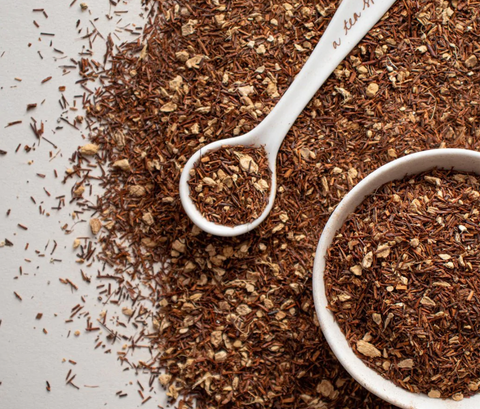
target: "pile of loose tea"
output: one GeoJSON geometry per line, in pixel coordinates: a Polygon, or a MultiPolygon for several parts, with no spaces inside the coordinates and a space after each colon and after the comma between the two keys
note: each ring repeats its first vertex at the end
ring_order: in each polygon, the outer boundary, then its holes
{"type": "MultiPolygon", "coordinates": [[[[135,338],[121,339],[121,325],[113,328],[109,338],[128,342],[128,348],[148,347],[154,358],[137,363],[125,352],[122,361],[152,373],[151,388],[165,387],[170,397],[179,399],[184,408],[196,396],[199,408],[283,408],[386,409],[392,407],[362,388],[339,364],[322,336],[314,310],[311,281],[315,249],[324,226],[335,206],[356,183],[375,169],[399,156],[429,148],[458,147],[479,150],[480,48],[477,35],[479,23],[478,4],[459,1],[398,1],[336,69],[294,124],[278,152],[277,199],[267,219],[253,232],[234,238],[216,238],[197,229],[183,211],[179,196],[179,179],[186,161],[199,149],[216,140],[246,133],[267,115],[300,70],[334,14],[338,3],[324,0],[293,2],[287,0],[253,1],[170,0],[152,3],[142,38],[115,47],[112,39],[108,39],[107,67],[82,57],[79,63],[85,89],[86,121],[91,142],[101,148],[95,156],[75,155],[70,177],[79,182],[90,176],[91,166],[97,165],[104,190],[95,204],[99,245],[87,253],[104,263],[105,269],[92,277],[92,285],[104,286],[103,303],[129,303],[129,320],[139,327],[135,338]],[[94,90],[97,79],[102,87],[94,90]]],[[[88,211],[93,203],[76,199],[88,211]]]]}
{"type": "Polygon", "coordinates": [[[412,392],[422,392],[433,398],[449,398],[460,400],[476,393],[480,385],[480,279],[479,275],[480,229],[480,176],[472,174],[442,170],[434,170],[383,185],[366,199],[347,219],[328,250],[325,272],[325,283],[329,307],[355,353],[369,366],[398,385],[412,392]]]}
{"type": "Polygon", "coordinates": [[[271,184],[271,173],[268,162],[267,154],[264,147],[240,146],[224,146],[201,157],[191,171],[188,183],[190,187],[190,197],[197,208],[208,221],[227,226],[234,226],[252,222],[260,216],[268,203],[271,184]]]}

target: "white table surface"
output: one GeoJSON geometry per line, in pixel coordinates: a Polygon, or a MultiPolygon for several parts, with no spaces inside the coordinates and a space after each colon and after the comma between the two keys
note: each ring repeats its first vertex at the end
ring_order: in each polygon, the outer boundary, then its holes
{"type": "MultiPolygon", "coordinates": [[[[87,1],[88,11],[81,11],[80,0],[70,7],[71,1],[39,0],[0,1],[0,149],[8,152],[0,157],[0,242],[9,239],[14,245],[0,247],[0,409],[58,408],[154,408],[165,403],[165,396],[156,379],[150,392],[148,386],[149,375],[125,369],[117,359],[117,352],[123,347],[120,341],[111,346],[112,353],[105,353],[106,348],[95,349],[97,333],[86,333],[86,318],[77,317],[70,323],[66,323],[74,306],[81,303],[95,321],[101,310],[107,310],[110,317],[125,319],[109,305],[105,306],[98,300],[97,280],[93,277],[90,285],[81,279],[80,267],[89,275],[96,275],[96,269],[78,265],[72,245],[75,237],[91,235],[87,223],[78,223],[68,236],[61,228],[64,224],[73,225],[71,214],[75,207],[69,205],[71,184],[61,184],[65,170],[70,167],[68,160],[73,151],[86,142],[82,137],[85,131],[77,130],[58,120],[62,113],[59,86],[66,86],[65,97],[72,105],[75,96],[84,93],[76,82],[79,78],[77,70],[63,71],[61,65],[71,65],[70,58],[79,59],[79,52],[89,43],[80,38],[88,27],[92,30],[91,20],[105,38],[111,32],[130,23],[142,24],[140,0],[122,2],[111,8],[108,0],[87,1]],[[39,144],[30,127],[32,117],[46,126],[44,136],[57,146],[56,148],[44,140],[39,144]],[[152,395],[151,400],[142,406],[137,380],[145,387],[145,397],[152,395]],[[60,210],[51,210],[58,202],[55,197],[65,195],[67,206],[60,210]],[[73,382],[79,389],[65,383],[69,370],[76,376],[73,382]],[[59,281],[68,278],[79,287],[76,291],[59,281]],[[49,217],[39,214],[40,205],[50,213],[49,217]],[[37,107],[27,112],[26,105],[37,102],[37,107]],[[31,10],[43,8],[49,17],[31,10]],[[129,394],[121,399],[115,394],[119,391],[129,394]],[[7,127],[8,123],[20,120],[21,124],[7,127]],[[23,149],[27,145],[35,148],[28,153],[23,149]],[[113,13],[128,9],[128,14],[113,13]],[[42,80],[50,76],[51,80],[42,84],[42,80]],[[46,388],[47,380],[51,387],[50,393],[46,388]],[[36,319],[38,313],[44,314],[40,320],[36,319]],[[28,230],[18,227],[19,223],[26,226],[28,230]],[[55,240],[58,246],[52,255],[55,240]],[[58,179],[54,175],[54,168],[58,173],[58,179]],[[80,336],[73,335],[78,329],[80,336]]],[[[96,38],[93,58],[103,61],[103,39],[96,38]]],[[[128,352],[131,363],[142,358],[141,354],[128,352]]],[[[116,32],[121,38],[134,39],[133,34],[116,32]]],[[[72,121],[80,111],[63,113],[72,121]]],[[[99,338],[104,340],[106,334],[103,330],[99,338]]],[[[81,99],[77,99],[77,107],[81,106],[81,99]]]]}

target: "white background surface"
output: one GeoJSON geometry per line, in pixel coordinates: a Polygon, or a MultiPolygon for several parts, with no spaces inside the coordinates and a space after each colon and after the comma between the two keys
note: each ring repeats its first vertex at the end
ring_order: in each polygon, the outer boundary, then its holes
{"type": "MultiPolygon", "coordinates": [[[[114,314],[111,306],[104,306],[97,299],[97,282],[93,276],[91,285],[81,279],[80,267],[89,275],[95,276],[96,270],[78,264],[72,246],[75,237],[91,235],[85,222],[76,225],[72,234],[66,235],[61,226],[74,224],[70,213],[76,208],[69,205],[71,184],[61,184],[65,170],[71,166],[68,160],[74,150],[84,143],[81,132],[58,120],[62,112],[58,100],[62,97],[58,86],[66,86],[65,99],[73,105],[74,96],[84,94],[76,82],[79,78],[77,70],[65,73],[59,66],[72,64],[69,58],[80,59],[79,52],[89,43],[79,38],[93,28],[90,19],[106,39],[109,32],[133,22],[142,26],[140,0],[124,2],[111,9],[108,0],[87,1],[89,11],[81,11],[80,0],[70,7],[71,1],[40,0],[0,1],[0,149],[9,152],[0,156],[0,242],[6,238],[14,243],[13,247],[0,247],[0,409],[59,408],[155,408],[164,402],[164,395],[155,379],[151,392],[148,387],[149,374],[136,374],[117,360],[117,352],[122,346],[118,341],[107,355],[104,348],[95,349],[97,333],[86,333],[85,318],[76,318],[70,323],[66,323],[74,306],[81,303],[95,321],[100,311],[107,308],[110,317],[114,314]],[[43,140],[39,145],[30,127],[31,117],[44,122],[45,130],[44,136],[55,144],[57,148],[43,140]],[[152,399],[142,406],[137,379],[145,388],[145,397],[151,395],[152,399]],[[55,197],[65,195],[67,206],[60,211],[51,209],[59,204],[55,197]],[[80,389],[65,384],[68,371],[76,375],[74,382],[80,389]],[[77,291],[59,282],[60,278],[69,279],[79,287],[77,291]],[[37,108],[26,112],[28,103],[38,103],[37,108]],[[50,216],[40,215],[38,205],[46,209],[50,216]],[[49,18],[39,12],[32,12],[36,8],[44,8],[49,18]],[[22,120],[22,124],[6,127],[8,122],[22,120]],[[115,394],[120,390],[129,395],[121,399],[115,394]],[[28,153],[24,149],[25,145],[35,148],[28,153]],[[18,227],[18,223],[28,226],[28,231],[18,227]],[[37,321],[36,313],[43,313],[43,317],[37,321]],[[51,386],[50,393],[46,389],[47,380],[51,386]],[[43,84],[42,80],[50,76],[51,80],[43,84]],[[52,255],[55,240],[58,247],[52,255]],[[55,36],[40,35],[41,31],[55,36]],[[124,10],[129,14],[114,14],[124,10]],[[45,174],[45,178],[38,177],[37,173],[45,174]],[[23,298],[15,298],[14,291],[23,298]],[[58,179],[54,175],[54,168],[58,173],[58,179]],[[77,361],[75,366],[67,360],[77,361]],[[52,49],[64,51],[63,55],[52,49]],[[80,336],[73,335],[78,329],[80,336]],[[6,216],[8,208],[12,214],[6,216]],[[40,27],[34,26],[34,19],[40,27]]],[[[102,39],[97,37],[93,59],[103,61],[102,39]]],[[[128,39],[136,38],[125,31],[118,36],[128,39]]],[[[70,121],[82,111],[67,112],[70,121]]],[[[129,354],[132,363],[141,358],[136,352],[133,357],[129,354]]],[[[81,98],[77,98],[77,107],[81,106],[81,98]]]]}

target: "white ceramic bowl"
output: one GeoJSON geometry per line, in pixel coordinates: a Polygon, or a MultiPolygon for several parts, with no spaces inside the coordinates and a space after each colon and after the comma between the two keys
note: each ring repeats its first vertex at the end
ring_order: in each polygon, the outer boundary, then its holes
{"type": "Polygon", "coordinates": [[[324,279],[325,255],[336,233],[342,226],[345,220],[368,195],[381,186],[389,181],[401,179],[407,175],[417,174],[435,167],[439,168],[473,172],[480,174],[480,153],[463,149],[435,149],[411,154],[391,162],[377,169],[356,185],[344,198],[335,209],[324,229],[317,248],[313,272],[313,293],[316,311],[324,335],[332,350],[345,369],[364,387],[379,397],[401,408],[416,409],[480,409],[480,393],[471,397],[458,402],[451,400],[433,399],[424,394],[418,394],[412,393],[396,385],[365,365],[353,352],[335,320],[333,315],[327,308],[328,303],[325,292],[324,279]]]}

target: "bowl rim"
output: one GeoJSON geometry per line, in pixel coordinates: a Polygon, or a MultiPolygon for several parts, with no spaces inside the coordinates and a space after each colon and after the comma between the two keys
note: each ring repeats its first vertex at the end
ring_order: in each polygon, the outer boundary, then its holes
{"type": "Polygon", "coordinates": [[[325,264],[325,254],[332,241],[334,236],[345,220],[365,198],[369,194],[387,182],[401,179],[409,175],[414,175],[435,168],[474,172],[480,174],[480,152],[464,149],[449,148],[445,149],[433,149],[410,154],[394,160],[378,168],[368,175],[349,191],[336,207],[324,228],[317,246],[314,263],[312,280],[313,294],[316,313],[324,336],[333,352],[339,361],[355,380],[368,390],[384,400],[401,408],[416,409],[475,409],[480,407],[480,393],[456,402],[451,399],[438,399],[430,398],[425,394],[410,392],[394,384],[369,367],[359,358],[354,353],[335,320],[332,312],[326,308],[328,304],[326,297],[323,276],[325,264]]]}

